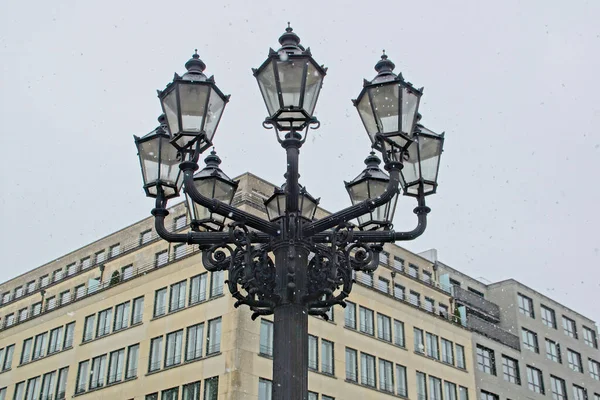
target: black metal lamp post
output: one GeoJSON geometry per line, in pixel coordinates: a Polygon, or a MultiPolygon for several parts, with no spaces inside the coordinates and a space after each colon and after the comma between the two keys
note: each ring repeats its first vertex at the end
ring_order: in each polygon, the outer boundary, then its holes
{"type": "Polygon", "coordinates": [[[157,232],[164,240],[201,246],[204,267],[209,271],[228,270],[227,285],[238,306],[247,304],[253,312],[252,319],[274,313],[273,398],[277,400],[306,400],[308,395],[308,314],[317,315],[327,319],[327,313],[335,304],[343,306],[353,286],[352,271],[375,271],[383,243],[414,239],[424,232],[429,209],[425,204],[425,196],[435,192],[443,138],[417,123],[419,100],[422,93],[393,72],[394,65],[385,54],[376,66],[378,74],[373,81],[367,82],[355,103],[374,148],[382,152],[386,173],[379,168],[381,161],[373,151],[365,162],[367,167],[357,178],[346,184],[352,202],[351,206],[321,219],[314,219],[318,201],[298,183],[299,150],[305,141],[309,130],[318,128],[319,122],[313,114],[326,70],[314,61],[309,50],[300,46],[300,39],[289,26],[279,40],[282,46],[278,51],[270,50],[269,57],[261,67],[254,71],[269,114],[263,124],[268,129],[274,129],[277,139],[287,153],[286,181],[265,203],[268,220],[240,210],[230,204],[238,185],[219,169],[220,160],[213,151],[206,159],[206,168],[196,173],[200,154],[211,145],[218,123],[228,98],[203,73],[205,66],[196,53],[186,65],[189,73],[175,79],[159,96],[168,122],[145,137],[136,139],[147,196],[156,198],[156,206],[152,211],[157,232]],[[179,194],[181,177],[172,170],[175,159],[181,169],[188,210],[191,216],[191,232],[180,234],[169,232],[164,225],[167,214],[167,200],[179,194]],[[392,231],[392,221],[401,186],[405,195],[417,197],[417,226],[411,232],[392,231]],[[234,222],[225,225],[226,218],[234,222]],[[356,218],[358,225],[350,223],[356,218]]]}

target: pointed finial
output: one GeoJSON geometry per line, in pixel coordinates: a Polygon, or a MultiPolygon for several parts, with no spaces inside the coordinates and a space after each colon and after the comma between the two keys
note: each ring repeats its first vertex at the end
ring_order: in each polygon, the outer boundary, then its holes
{"type": "Polygon", "coordinates": [[[185,67],[188,71],[188,72],[197,73],[199,74],[203,72],[206,67],[205,63],[201,60],[198,53],[198,49],[194,49],[194,54],[193,54],[191,59],[186,62],[185,67]]]}
{"type": "Polygon", "coordinates": [[[293,32],[293,31],[289,21],[288,25],[285,30],[286,32],[281,35],[278,42],[282,45],[282,48],[291,49],[298,49],[299,47],[300,39],[297,34],[293,32]]]}
{"type": "Polygon", "coordinates": [[[374,151],[371,151],[369,156],[364,161],[367,166],[367,167],[378,168],[378,166],[381,162],[381,160],[376,154],[374,151]]]}
{"type": "Polygon", "coordinates": [[[375,70],[378,72],[378,76],[381,75],[386,75],[393,74],[393,71],[395,67],[395,64],[390,60],[389,60],[387,55],[383,49],[383,51],[380,59],[375,66],[375,70]]]}
{"type": "Polygon", "coordinates": [[[286,29],[287,32],[289,32],[293,31],[293,28],[292,30],[291,25],[289,21],[288,20],[287,25],[288,25],[286,29]]]}
{"type": "Polygon", "coordinates": [[[213,147],[209,155],[204,160],[207,166],[217,167],[221,163],[221,159],[218,157],[214,147],[213,147]]]}

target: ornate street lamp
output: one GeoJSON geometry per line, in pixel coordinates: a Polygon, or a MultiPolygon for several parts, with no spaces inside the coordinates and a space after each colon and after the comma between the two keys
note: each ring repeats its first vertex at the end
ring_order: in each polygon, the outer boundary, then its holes
{"type": "MultiPolygon", "coordinates": [[[[214,199],[230,205],[237,189],[238,183],[229,178],[219,167],[221,160],[214,150],[205,158],[206,167],[194,174],[193,181],[195,187],[198,192],[206,197],[214,199]]],[[[192,230],[197,231],[202,228],[208,231],[222,231],[225,225],[225,216],[220,215],[201,205],[194,202],[186,192],[186,206],[190,215],[192,230]]]]}
{"type": "Polygon", "coordinates": [[[310,49],[306,49],[300,45],[300,39],[289,25],[279,40],[282,47],[277,51],[270,49],[268,59],[257,69],[252,70],[257,80],[269,114],[265,123],[274,124],[280,131],[301,130],[313,121],[313,114],[327,68],[319,66],[313,58],[310,49]]]}
{"type": "Polygon", "coordinates": [[[196,52],[185,65],[187,72],[182,76],[175,74],[173,81],[169,83],[164,91],[157,91],[171,133],[174,146],[181,150],[194,150],[194,148],[201,152],[212,145],[212,141],[225,106],[229,100],[229,96],[224,95],[215,84],[214,77],[207,78],[203,72],[206,66],[196,52]]]}
{"type": "MultiPolygon", "coordinates": [[[[381,161],[372,151],[369,156],[365,160],[366,167],[364,171],[353,180],[345,183],[346,188],[349,194],[352,204],[359,204],[367,200],[374,199],[380,196],[385,192],[390,180],[389,176],[379,168],[381,161]]],[[[392,200],[357,218],[358,222],[358,227],[363,230],[382,230],[387,229],[391,226],[397,201],[398,193],[392,199],[392,200]]]]}
{"type": "Polygon", "coordinates": [[[163,113],[158,119],[160,125],[151,132],[141,138],[134,136],[135,141],[141,166],[144,185],[143,187],[148,197],[157,198],[159,190],[162,190],[164,198],[167,199],[179,196],[179,191],[181,187],[183,177],[179,168],[180,160],[177,149],[170,142],[170,138],[163,113]]]}
{"type": "Polygon", "coordinates": [[[301,46],[299,38],[289,26],[279,40],[282,47],[277,51],[271,50],[268,59],[254,73],[269,114],[262,126],[277,131],[277,139],[287,153],[286,182],[265,202],[266,219],[230,205],[238,185],[219,169],[220,160],[213,151],[206,159],[206,167],[197,173],[199,155],[210,145],[227,99],[203,73],[204,65],[196,53],[186,65],[188,72],[175,80],[159,95],[168,124],[137,140],[145,188],[149,197],[156,197],[156,206],[153,210],[156,232],[167,242],[200,245],[204,267],[209,271],[228,271],[227,285],[238,306],[247,304],[253,312],[252,317],[274,314],[273,400],[305,400],[308,395],[308,314],[326,317],[333,305],[345,306],[345,300],[352,290],[354,271],[373,272],[378,266],[378,255],[384,243],[414,239],[425,231],[429,209],[425,204],[425,196],[435,192],[443,137],[415,123],[422,91],[393,73],[394,65],[384,54],[376,66],[378,74],[373,81],[367,82],[355,103],[374,148],[382,152],[386,173],[379,168],[381,161],[373,152],[366,160],[366,169],[346,186],[353,205],[320,219],[314,217],[319,202],[299,184],[299,153],[311,128],[318,129],[319,123],[313,114],[325,72],[313,59],[309,50],[301,46]],[[167,199],[178,195],[182,177],[174,167],[177,163],[182,172],[186,202],[191,218],[191,232],[174,234],[166,229],[167,199]],[[412,231],[398,232],[391,229],[394,213],[401,186],[405,195],[416,197],[417,226],[412,231]]]}
{"type": "Polygon", "coordinates": [[[397,75],[393,72],[395,65],[384,52],[379,61],[375,66],[377,73],[376,77],[371,81],[365,80],[363,88],[357,99],[352,101],[357,109],[374,147],[382,151],[384,144],[395,148],[404,149],[409,145],[412,139],[416,116],[418,110],[420,98],[423,92],[423,88],[419,89],[413,87],[411,83],[405,81],[401,73],[397,75]]]}

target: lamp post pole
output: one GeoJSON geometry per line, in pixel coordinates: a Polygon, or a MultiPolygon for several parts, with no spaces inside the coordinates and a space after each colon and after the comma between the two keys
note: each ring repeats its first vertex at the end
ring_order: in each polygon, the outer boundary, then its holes
{"type": "Polygon", "coordinates": [[[213,77],[207,78],[203,72],[206,66],[196,53],[186,64],[187,73],[176,77],[159,95],[164,113],[157,128],[142,138],[135,137],[147,197],[155,198],[156,206],[152,211],[158,236],[169,242],[198,245],[202,251],[202,264],[209,271],[228,271],[227,285],[237,307],[247,304],[253,312],[252,318],[274,314],[273,367],[272,398],[276,400],[308,400],[308,316],[313,315],[328,319],[327,313],[336,305],[346,306],[345,299],[351,294],[354,271],[372,272],[378,267],[378,256],[383,243],[414,239],[424,232],[429,209],[425,203],[425,196],[435,193],[443,138],[421,125],[418,107],[422,89],[416,89],[393,72],[395,66],[384,54],[376,66],[377,76],[371,81],[367,81],[355,104],[375,150],[380,151],[387,173],[380,169],[381,160],[373,151],[365,161],[366,169],[346,186],[353,205],[321,219],[314,219],[318,203],[299,182],[299,152],[310,130],[320,126],[313,113],[326,70],[315,62],[310,51],[300,45],[300,39],[289,26],[279,40],[282,47],[277,51],[270,50],[268,59],[254,72],[269,114],[262,126],[273,130],[287,155],[286,182],[264,203],[268,219],[243,211],[231,205],[237,186],[220,168],[221,161],[213,150],[205,159],[206,167],[199,171],[198,161],[203,151],[209,148],[228,98],[217,88],[213,77]],[[192,230],[186,233],[171,233],[165,226],[168,199],[178,196],[183,187],[192,230]],[[392,220],[401,186],[405,195],[416,198],[417,227],[407,232],[392,231],[392,220]]]}

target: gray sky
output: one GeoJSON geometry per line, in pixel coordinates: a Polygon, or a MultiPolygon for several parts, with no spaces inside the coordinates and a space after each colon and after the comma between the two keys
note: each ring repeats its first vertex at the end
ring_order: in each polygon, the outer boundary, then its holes
{"type": "MultiPolygon", "coordinates": [[[[597,175],[600,170],[600,79],[600,5],[597,1],[407,2],[365,3],[341,1],[264,2],[42,1],[29,2],[5,0],[0,4],[0,114],[4,131],[0,137],[1,204],[0,245],[4,257],[0,266],[0,283],[148,216],[154,202],[144,197],[133,135],[142,135],[153,129],[161,109],[154,89],[163,88],[182,67],[196,48],[223,92],[232,94],[214,141],[226,173],[233,177],[248,170],[272,182],[283,182],[284,154],[271,132],[260,127],[267,112],[250,69],[262,63],[289,20],[305,46],[310,46],[316,60],[329,67],[316,111],[323,127],[310,136],[301,153],[301,182],[331,212],[350,204],[342,183],[360,173],[370,143],[350,99],[358,95],[364,78],[374,77],[373,66],[384,48],[407,80],[426,88],[421,107],[426,126],[447,133],[438,194],[427,199],[432,209],[428,231],[416,241],[400,244],[415,252],[436,247],[442,261],[474,277],[494,281],[512,277],[596,320],[600,320],[597,298],[600,287],[600,245],[598,236],[600,192],[597,175]]],[[[398,204],[395,227],[410,229],[414,223],[411,201],[398,204]]]]}

